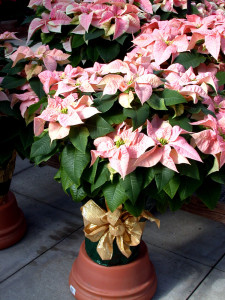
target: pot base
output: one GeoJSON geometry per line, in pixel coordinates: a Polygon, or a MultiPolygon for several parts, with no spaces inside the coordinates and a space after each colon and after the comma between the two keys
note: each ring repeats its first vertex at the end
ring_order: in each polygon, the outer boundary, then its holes
{"type": "Polygon", "coordinates": [[[79,254],[76,260],[74,261],[70,275],[69,280],[70,289],[72,293],[77,300],[121,300],[151,300],[156,291],[157,285],[157,280],[154,267],[149,259],[148,252],[146,244],[142,241],[140,247],[140,253],[136,260],[126,265],[107,267],[99,265],[92,261],[86,253],[84,242],[82,243],[79,254]]]}
{"type": "Polygon", "coordinates": [[[0,206],[0,250],[11,246],[18,242],[24,235],[26,231],[26,225],[25,218],[21,210],[18,206],[14,195],[10,190],[6,196],[6,203],[0,206]]]}

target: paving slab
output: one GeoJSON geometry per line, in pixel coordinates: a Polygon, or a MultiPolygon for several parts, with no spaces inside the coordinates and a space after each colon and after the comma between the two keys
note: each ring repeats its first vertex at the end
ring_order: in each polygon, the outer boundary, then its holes
{"type": "Polygon", "coordinates": [[[221,261],[217,264],[215,268],[217,269],[225,272],[225,253],[224,256],[221,261]]]}
{"type": "Polygon", "coordinates": [[[10,300],[14,299],[19,300],[53,300],[70,300],[74,299],[69,290],[68,280],[70,271],[74,260],[77,257],[80,245],[84,237],[82,230],[79,230],[59,244],[22,269],[22,270],[11,277],[0,285],[0,300],[10,300]]]}
{"type": "MultiPolygon", "coordinates": [[[[11,299],[21,300],[28,299],[29,294],[29,300],[37,300],[39,299],[46,300],[52,299],[57,300],[70,300],[74,299],[70,293],[68,285],[68,278],[73,262],[77,255],[82,241],[84,237],[82,230],[78,230],[56,246],[39,257],[30,264],[4,282],[0,287],[0,300],[13,300],[11,299]]],[[[184,300],[189,296],[191,292],[209,271],[209,267],[200,264],[171,253],[152,245],[148,245],[150,256],[155,267],[158,279],[158,291],[152,300],[184,300]]]]}
{"type": "Polygon", "coordinates": [[[158,214],[157,215],[161,222],[161,226],[159,230],[156,225],[148,222],[144,232],[144,240],[149,243],[168,250],[185,257],[192,259],[208,266],[212,266],[221,258],[225,251],[225,225],[221,223],[214,221],[180,210],[174,213],[172,211],[162,215],[158,214]]]}
{"type": "Polygon", "coordinates": [[[24,170],[33,166],[28,159],[23,159],[25,160],[21,159],[17,154],[15,169],[14,171],[14,175],[15,175],[20,172],[24,170]]]}
{"type": "Polygon", "coordinates": [[[82,221],[80,214],[74,215],[38,202],[24,196],[19,195],[15,193],[19,207],[21,208],[24,213],[27,222],[28,228],[26,235],[19,243],[9,248],[0,251],[0,282],[15,272],[28,263],[63,239],[73,232],[82,225],[82,221]]]}
{"type": "Polygon", "coordinates": [[[61,184],[55,181],[54,177],[57,171],[55,168],[47,166],[41,167],[33,166],[35,167],[25,170],[19,174],[14,176],[11,185],[11,189],[14,191],[37,200],[48,204],[54,207],[62,209],[68,212],[76,214],[79,213],[80,203],[76,203],[67,195],[66,195],[61,186],[61,184]]]}
{"type": "Polygon", "coordinates": [[[202,283],[195,292],[189,299],[190,300],[224,300],[225,298],[225,272],[220,271],[214,269],[209,275],[202,283]]]}
{"type": "MultiPolygon", "coordinates": [[[[210,269],[210,267],[201,264],[180,256],[173,253],[149,244],[147,244],[151,261],[152,261],[155,267],[156,272],[158,281],[158,286],[157,291],[155,295],[152,300],[185,300],[206,275],[210,269]]],[[[222,300],[216,298],[213,300],[222,300]]]]}

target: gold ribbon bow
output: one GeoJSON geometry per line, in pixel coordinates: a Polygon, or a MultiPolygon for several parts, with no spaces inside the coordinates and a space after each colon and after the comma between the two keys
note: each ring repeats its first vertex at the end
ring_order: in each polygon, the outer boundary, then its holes
{"type": "Polygon", "coordinates": [[[111,260],[113,253],[113,242],[116,238],[117,245],[122,254],[128,258],[131,254],[130,246],[136,246],[140,243],[145,224],[145,222],[139,222],[142,217],[156,223],[159,227],[161,222],[157,219],[147,211],[143,211],[139,217],[135,217],[126,211],[122,211],[122,205],[112,212],[108,209],[106,211],[98,206],[93,200],[89,200],[85,205],[81,207],[81,210],[85,226],[84,230],[85,236],[93,242],[99,241],[97,247],[97,251],[102,260],[111,260]]]}

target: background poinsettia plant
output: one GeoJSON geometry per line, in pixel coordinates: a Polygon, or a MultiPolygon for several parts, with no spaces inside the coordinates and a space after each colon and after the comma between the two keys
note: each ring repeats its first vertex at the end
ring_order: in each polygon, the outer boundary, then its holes
{"type": "Polygon", "coordinates": [[[142,23],[147,22],[153,12],[151,3],[147,0],[140,0],[135,2],[131,1],[127,2],[126,0],[118,1],[84,1],[77,3],[72,0],[51,2],[51,1],[30,0],[29,7],[35,9],[35,16],[30,24],[28,34],[28,40],[33,39],[33,44],[42,41],[43,44],[47,44],[52,48],[64,49],[71,54],[70,59],[73,66],[80,64],[86,60],[86,65],[91,62],[92,63],[96,61],[109,62],[116,58],[123,58],[131,45],[132,35],[139,31],[142,23]]]}
{"type": "Polygon", "coordinates": [[[41,106],[43,107],[47,99],[42,87],[42,84],[37,76],[42,70],[48,69],[53,71],[57,67],[57,63],[66,63],[69,55],[55,49],[49,50],[49,46],[40,46],[36,51],[32,51],[29,47],[21,46],[19,47],[8,41],[17,39],[14,33],[8,32],[4,32],[0,37],[1,46],[0,49],[1,53],[0,66],[0,111],[1,133],[1,145],[0,166],[6,165],[15,149],[22,157],[29,157],[30,153],[30,147],[33,141],[34,134],[32,121],[41,106]],[[29,111],[26,108],[33,106],[29,111]]]}
{"type": "Polygon", "coordinates": [[[110,210],[114,211],[122,203],[125,209],[135,216],[139,216],[149,195],[162,213],[169,205],[172,210],[179,209],[195,193],[210,208],[214,208],[220,196],[221,185],[224,181],[224,138],[225,134],[224,119],[224,88],[225,80],[224,61],[224,14],[205,17],[193,15],[183,19],[174,18],[165,22],[154,18],[142,27],[141,32],[133,41],[135,48],[122,60],[115,60],[107,64],[95,63],[93,67],[85,68],[68,66],[62,71],[44,71],[38,75],[48,96],[48,105],[34,120],[34,131],[37,139],[32,146],[31,157],[38,163],[60,152],[60,169],[55,178],[61,182],[65,192],[70,193],[76,202],[93,198],[97,203],[99,198],[104,197],[110,210]]]}

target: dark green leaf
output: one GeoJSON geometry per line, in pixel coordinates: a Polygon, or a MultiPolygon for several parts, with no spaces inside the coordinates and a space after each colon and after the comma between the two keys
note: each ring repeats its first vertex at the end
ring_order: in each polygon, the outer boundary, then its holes
{"type": "Polygon", "coordinates": [[[74,146],[76,148],[80,151],[84,153],[85,153],[88,140],[89,132],[87,128],[83,126],[74,126],[70,128],[69,138],[70,140],[74,146]]]}
{"type": "Polygon", "coordinates": [[[94,184],[92,184],[91,188],[91,192],[95,191],[97,189],[102,186],[105,182],[110,180],[110,173],[108,169],[107,164],[100,164],[98,169],[97,171],[97,175],[95,177],[97,178],[94,184]]]}
{"type": "Polygon", "coordinates": [[[47,102],[47,97],[43,97],[41,100],[36,103],[35,103],[28,107],[28,110],[29,116],[33,115],[41,106],[42,104],[46,104],[47,106],[48,100],[47,102]]]}
{"type": "Polygon", "coordinates": [[[140,170],[144,171],[143,172],[143,177],[144,181],[143,184],[143,188],[145,188],[151,183],[154,178],[155,175],[154,170],[153,168],[145,168],[140,170]]]}
{"type": "Polygon", "coordinates": [[[212,111],[208,109],[203,105],[202,105],[201,109],[204,114],[207,115],[209,114],[216,118],[216,117],[213,111],[212,111]]]}
{"type": "Polygon", "coordinates": [[[1,113],[11,117],[20,118],[20,113],[16,109],[12,109],[10,105],[11,105],[11,102],[9,101],[0,101],[0,111],[1,113]]]}
{"type": "Polygon", "coordinates": [[[36,138],[36,141],[32,144],[31,151],[31,158],[34,158],[38,156],[45,156],[51,153],[57,147],[57,143],[55,140],[51,143],[50,137],[49,136],[47,132],[44,132],[40,137],[36,138]]]}
{"type": "Polygon", "coordinates": [[[72,38],[72,40],[71,44],[72,48],[77,48],[81,46],[85,43],[83,35],[75,34],[74,34],[72,38]]]}
{"type": "Polygon", "coordinates": [[[72,54],[70,58],[70,61],[73,67],[76,67],[81,61],[81,56],[80,52],[78,53],[77,53],[74,51],[72,51],[72,54]]]}
{"type": "Polygon", "coordinates": [[[185,103],[187,102],[185,98],[178,92],[174,90],[166,89],[165,88],[161,94],[163,99],[164,99],[166,107],[167,106],[176,105],[176,104],[185,103]]]}
{"type": "Polygon", "coordinates": [[[174,63],[179,63],[183,65],[185,69],[189,69],[187,68],[192,67],[194,68],[199,66],[200,64],[205,62],[206,58],[206,57],[201,54],[197,53],[189,52],[183,52],[182,54],[181,52],[175,60],[174,63]]]}
{"type": "Polygon", "coordinates": [[[86,121],[85,123],[90,133],[90,135],[92,139],[97,139],[95,138],[103,136],[105,135],[113,131],[114,131],[113,127],[101,117],[97,115],[94,116],[86,121]]]}
{"type": "Polygon", "coordinates": [[[149,106],[156,110],[167,110],[166,106],[165,105],[164,99],[158,96],[157,94],[153,93],[149,100],[146,102],[150,105],[149,106]]]}
{"type": "Polygon", "coordinates": [[[162,191],[157,193],[156,204],[157,210],[161,213],[165,213],[168,207],[169,201],[170,201],[170,197],[162,190],[162,191]]]}
{"type": "Polygon", "coordinates": [[[219,80],[218,85],[221,86],[225,84],[225,72],[223,71],[219,71],[218,73],[217,71],[216,78],[219,80]]]}
{"type": "Polygon", "coordinates": [[[190,165],[188,164],[178,164],[177,167],[178,170],[181,175],[184,175],[191,178],[195,179],[200,180],[200,176],[198,167],[197,163],[193,160],[190,159],[191,164],[190,165]]]}
{"type": "Polygon", "coordinates": [[[63,168],[61,166],[61,172],[60,176],[62,187],[65,193],[68,194],[68,190],[73,184],[73,182],[66,172],[65,172],[63,168]]]}
{"type": "Polygon", "coordinates": [[[37,78],[31,78],[29,81],[29,83],[33,91],[35,92],[39,99],[41,99],[46,96],[46,95],[43,89],[43,85],[40,80],[40,79],[36,77],[37,78]]]}
{"type": "Polygon", "coordinates": [[[72,185],[70,188],[70,192],[73,200],[76,202],[81,202],[87,195],[87,194],[84,190],[82,186],[78,188],[77,189],[76,185],[72,185]]]}
{"type": "Polygon", "coordinates": [[[5,89],[11,89],[19,87],[23,85],[27,82],[25,78],[18,76],[14,75],[16,76],[6,76],[3,80],[1,84],[1,86],[5,89]]]}
{"type": "Polygon", "coordinates": [[[90,43],[87,47],[86,51],[88,58],[89,59],[93,62],[94,62],[98,61],[99,54],[95,45],[90,45],[90,43]]]}
{"type": "Polygon", "coordinates": [[[128,34],[124,33],[124,34],[117,38],[116,40],[119,44],[123,45],[125,41],[128,36],[128,34]]]}
{"type": "Polygon", "coordinates": [[[182,207],[183,203],[183,200],[182,202],[178,195],[177,194],[174,198],[169,200],[169,206],[171,211],[176,211],[182,207]]]}
{"type": "Polygon", "coordinates": [[[174,175],[173,177],[164,188],[163,190],[164,190],[171,199],[173,199],[179,187],[180,183],[180,175],[176,174],[175,173],[175,177],[174,175]]]}
{"type": "Polygon", "coordinates": [[[117,95],[115,98],[115,95],[105,95],[100,98],[98,98],[94,99],[94,105],[99,111],[103,113],[108,111],[113,105],[114,103],[118,98],[117,95]]]}
{"type": "Polygon", "coordinates": [[[214,159],[213,167],[212,165],[212,167],[208,173],[207,175],[210,175],[211,173],[218,172],[220,168],[219,167],[219,162],[216,156],[214,159]]]}
{"type": "Polygon", "coordinates": [[[213,181],[208,178],[209,179],[204,180],[204,182],[202,186],[198,189],[197,194],[197,195],[204,203],[209,209],[214,209],[216,206],[220,198],[222,185],[213,181]]]}
{"type": "Polygon", "coordinates": [[[89,30],[89,32],[85,32],[84,39],[87,41],[91,40],[96,39],[101,36],[105,34],[103,33],[105,33],[103,29],[91,28],[93,29],[89,30]]]}
{"type": "Polygon", "coordinates": [[[137,200],[140,193],[142,189],[142,186],[143,178],[140,172],[137,174],[134,172],[131,173],[125,176],[124,180],[121,180],[121,183],[125,191],[125,192],[132,204],[135,204],[136,200],[137,200]]]}
{"type": "Polygon", "coordinates": [[[128,198],[120,182],[116,182],[118,183],[109,183],[104,185],[103,189],[103,193],[106,200],[107,204],[109,208],[112,212],[120,205],[124,203],[127,199],[128,198]]]}
{"type": "Polygon", "coordinates": [[[202,110],[202,105],[203,105],[199,100],[199,102],[193,105],[193,104],[192,102],[190,107],[188,106],[185,107],[185,110],[193,114],[197,114],[198,113],[202,110]]]}
{"type": "Polygon", "coordinates": [[[100,44],[99,42],[96,46],[99,54],[104,61],[106,63],[111,61],[117,57],[119,55],[120,51],[120,45],[115,41],[110,41],[102,39],[100,44]]]}
{"type": "Polygon", "coordinates": [[[21,143],[24,149],[26,149],[31,146],[31,143],[32,145],[34,139],[33,124],[30,124],[27,126],[26,127],[24,123],[23,129],[22,127],[19,133],[21,143]]]}
{"type": "Polygon", "coordinates": [[[165,187],[172,178],[173,177],[175,172],[172,170],[168,168],[164,167],[162,167],[160,172],[156,172],[155,177],[156,184],[159,192],[165,187]]]}
{"type": "Polygon", "coordinates": [[[83,153],[78,150],[72,145],[67,145],[63,150],[61,160],[61,164],[64,170],[77,186],[79,186],[81,176],[85,168],[90,162],[90,154],[86,152],[87,153],[83,153]]]}
{"type": "Polygon", "coordinates": [[[138,199],[138,201],[133,205],[130,200],[125,201],[124,206],[125,210],[126,210],[132,215],[136,217],[139,217],[143,210],[145,205],[145,200],[143,196],[142,198],[138,199]]]}
{"type": "Polygon", "coordinates": [[[124,112],[118,112],[118,109],[115,109],[114,111],[113,107],[111,110],[106,113],[104,113],[104,118],[108,123],[112,125],[115,124],[119,124],[123,122],[127,117],[122,113],[124,112]]]}
{"type": "Polygon", "coordinates": [[[173,126],[177,125],[184,129],[184,130],[188,131],[192,131],[192,125],[190,125],[190,119],[186,117],[182,116],[178,117],[175,118],[169,117],[169,123],[173,126]]]}
{"type": "Polygon", "coordinates": [[[180,198],[182,201],[194,194],[195,192],[199,187],[202,183],[202,181],[191,178],[186,178],[183,180],[181,180],[180,186],[178,191],[179,193],[180,198]]]}
{"type": "Polygon", "coordinates": [[[200,13],[196,6],[195,5],[191,5],[191,13],[197,15],[200,13]]]}
{"type": "Polygon", "coordinates": [[[145,103],[144,105],[135,110],[135,109],[124,108],[124,115],[132,119],[133,130],[137,129],[139,127],[144,124],[149,116],[149,106],[145,103]]]}
{"type": "Polygon", "coordinates": [[[55,35],[55,33],[47,33],[47,34],[42,32],[41,34],[41,38],[42,44],[48,45],[47,44],[52,41],[55,35]]]}
{"type": "Polygon", "coordinates": [[[98,164],[99,160],[99,157],[98,157],[95,162],[92,166],[93,167],[87,168],[86,168],[83,174],[83,178],[87,181],[92,184],[94,183],[97,171],[98,164]]]}
{"type": "Polygon", "coordinates": [[[20,72],[24,69],[25,63],[23,59],[23,63],[21,59],[17,64],[16,64],[17,65],[12,68],[13,63],[11,60],[3,69],[2,67],[1,72],[6,73],[9,75],[15,75],[20,72]]]}
{"type": "Polygon", "coordinates": [[[210,173],[210,178],[214,181],[221,184],[225,184],[225,167],[221,167],[223,168],[220,168],[219,172],[215,172],[211,174],[210,173]]]}

